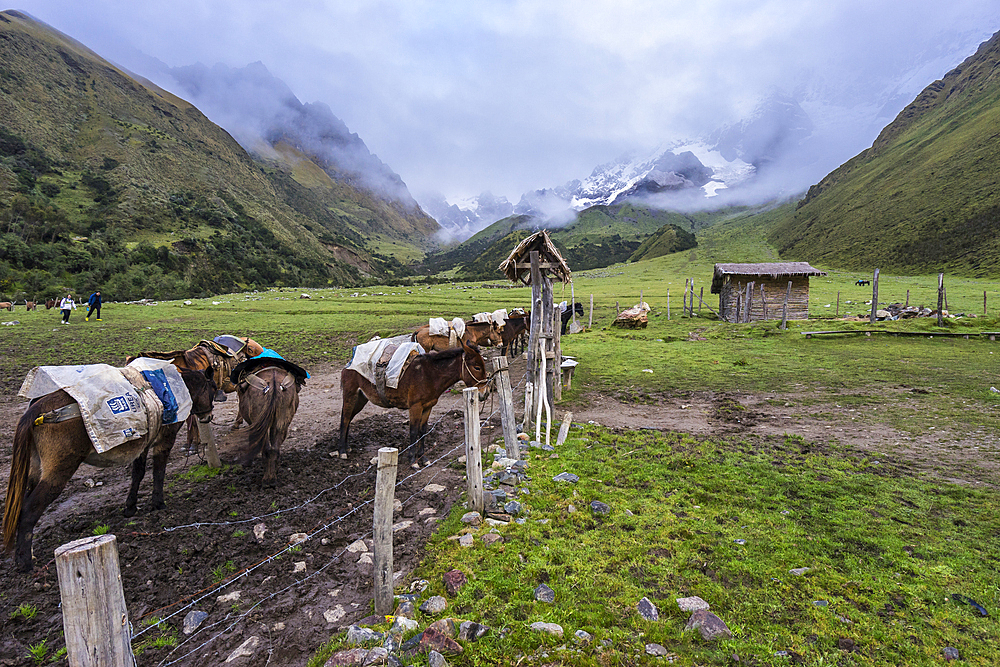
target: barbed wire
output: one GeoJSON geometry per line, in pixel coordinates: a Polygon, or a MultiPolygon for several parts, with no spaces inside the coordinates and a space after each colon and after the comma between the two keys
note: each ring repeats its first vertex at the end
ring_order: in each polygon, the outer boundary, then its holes
{"type": "MultiPolygon", "coordinates": [[[[358,511],[374,502],[374,498],[369,498],[335,519],[315,529],[303,539],[290,544],[236,573],[211,586],[202,589],[169,605],[144,614],[140,620],[187,601],[185,605],[153,624],[132,635],[133,641],[144,634],[150,629],[177,616],[213,594],[221,591],[293,549],[299,548],[320,533],[339,523],[358,511]]],[[[225,522],[202,522],[178,526],[161,531],[167,533],[184,528],[238,525],[277,515],[296,511],[316,501],[324,494],[341,486],[352,478],[368,474],[375,467],[373,463],[366,470],[349,475],[335,485],[321,491],[297,506],[244,520],[225,522]]],[[[266,601],[312,578],[333,564],[338,562],[349,547],[345,547],[339,554],[313,573],[268,596],[261,599],[225,629],[175,661],[165,663],[166,657],[160,664],[173,664],[213,641],[266,601]]],[[[460,444],[446,451],[426,466],[413,472],[395,483],[393,488],[398,488],[416,476],[424,473],[465,446],[464,439],[460,444]]],[[[450,411],[443,414],[416,442],[429,435],[449,415],[450,411]]],[[[426,484],[421,488],[411,493],[402,504],[407,503],[426,488],[426,484]]],[[[444,472],[445,466],[441,466],[439,470],[431,475],[429,480],[434,480],[444,472]]],[[[497,408],[483,420],[488,422],[501,411],[497,408]]],[[[214,627],[224,622],[224,619],[208,627],[214,627]]],[[[363,540],[373,534],[367,533],[363,540]]],[[[518,385],[527,379],[527,374],[518,385]]]]}

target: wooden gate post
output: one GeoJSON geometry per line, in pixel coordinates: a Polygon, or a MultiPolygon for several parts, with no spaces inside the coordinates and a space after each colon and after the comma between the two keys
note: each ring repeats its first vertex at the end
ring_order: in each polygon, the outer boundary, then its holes
{"type": "Polygon", "coordinates": [[[519,459],[519,450],[516,431],[516,421],[514,411],[512,389],[509,374],[507,358],[499,355],[493,359],[496,381],[496,388],[500,395],[500,403],[501,421],[505,444],[506,458],[519,459]]]}
{"type": "Polygon", "coordinates": [[[878,288],[879,270],[877,267],[874,271],[872,286],[873,284],[873,291],[872,308],[870,316],[870,322],[873,323],[876,321],[876,315],[878,303],[878,288]]]}
{"type": "Polygon", "coordinates": [[[373,518],[374,556],[374,593],[375,613],[381,615],[391,614],[393,610],[393,540],[392,527],[394,495],[394,489],[397,475],[398,449],[383,447],[378,450],[377,474],[373,518]]]}
{"type": "Polygon", "coordinates": [[[942,327],[944,326],[943,319],[943,311],[944,289],[943,273],[939,273],[938,282],[938,296],[937,319],[937,326],[942,327]]]}
{"type": "Polygon", "coordinates": [[[222,464],[218,454],[214,436],[214,432],[211,423],[203,423],[198,420],[197,425],[200,440],[205,444],[206,461],[211,468],[221,468],[222,464]]]}
{"type": "Polygon", "coordinates": [[[588,328],[592,329],[593,325],[594,298],[594,294],[590,294],[590,307],[589,320],[589,324],[588,328]]]}
{"type": "Polygon", "coordinates": [[[788,300],[789,300],[792,287],[792,281],[788,281],[785,298],[784,298],[782,315],[781,328],[784,331],[787,327],[787,316],[788,300]]]}
{"type": "Polygon", "coordinates": [[[525,400],[525,406],[523,416],[522,431],[526,433],[530,431],[531,425],[533,421],[533,416],[532,409],[534,404],[533,400],[534,384],[530,379],[526,381],[524,398],[525,400]]]}
{"type": "Polygon", "coordinates": [[[540,256],[538,251],[530,251],[530,275],[532,295],[532,305],[527,355],[527,376],[530,382],[535,383],[536,390],[530,397],[532,402],[526,407],[532,414],[540,392],[538,373],[539,362],[538,357],[538,339],[541,333],[543,316],[542,293],[542,275],[540,265],[540,256]]]}
{"type": "Polygon", "coordinates": [[[63,545],[54,550],[60,593],[68,661],[71,667],[131,667],[136,664],[131,645],[131,629],[123,591],[115,536],[109,534],[80,539],[63,545]]]}
{"type": "Polygon", "coordinates": [[[484,513],[483,483],[483,475],[480,439],[479,393],[477,388],[471,387],[462,391],[465,404],[465,433],[466,455],[467,490],[468,506],[470,510],[484,513]]]}

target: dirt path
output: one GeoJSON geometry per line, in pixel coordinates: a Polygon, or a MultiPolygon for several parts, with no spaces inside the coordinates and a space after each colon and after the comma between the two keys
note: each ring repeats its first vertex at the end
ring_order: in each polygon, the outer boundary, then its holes
{"type": "MultiPolygon", "coordinates": [[[[148,477],[140,490],[140,513],[130,521],[120,515],[128,484],[128,468],[102,470],[83,465],[55,504],[44,514],[35,531],[36,572],[30,576],[15,573],[9,556],[0,563],[0,666],[30,665],[27,649],[45,639],[51,646],[62,646],[58,590],[51,554],[58,545],[92,534],[101,525],[117,536],[128,606],[137,630],[151,641],[159,634],[143,625],[153,617],[168,618],[179,646],[146,648],[142,664],[216,665],[252,635],[261,641],[254,657],[239,660],[246,665],[298,665],[335,631],[369,613],[372,569],[346,548],[370,532],[374,471],[369,462],[381,446],[403,446],[408,435],[404,413],[368,405],[352,426],[353,453],[347,462],[333,456],[340,412],[339,367],[313,368],[282,455],[277,490],[260,490],[261,462],[244,469],[237,465],[208,480],[190,474],[197,457],[180,455],[181,435],[168,468],[167,511],[149,513],[144,505],[150,491],[148,477]],[[183,617],[193,608],[210,614],[199,632],[188,638],[179,631],[183,617]],[[292,533],[314,534],[300,549],[283,552],[292,533]],[[10,615],[24,604],[38,610],[31,620],[10,615]],[[219,601],[218,596],[240,591],[239,600],[219,601]],[[213,584],[227,576],[237,577],[220,590],[213,584]],[[254,535],[259,523],[266,529],[261,538],[254,535]]],[[[835,404],[816,406],[815,396],[778,394],[715,394],[708,392],[678,395],[621,392],[618,396],[590,393],[556,410],[558,420],[569,409],[575,422],[593,422],[614,428],[652,428],[709,436],[798,436],[812,442],[837,442],[942,478],[969,484],[996,484],[998,441],[991,433],[960,437],[939,430],[917,438],[896,432],[835,404]]],[[[403,582],[422,558],[424,543],[463,492],[464,465],[458,463],[464,440],[461,394],[446,393],[431,415],[436,426],[428,443],[429,456],[437,462],[415,473],[401,465],[394,564],[403,582]],[[427,490],[428,483],[442,486],[442,491],[427,490]]],[[[237,410],[235,397],[216,407],[214,425],[223,462],[235,462],[246,444],[246,429],[228,432],[237,410]]],[[[24,404],[7,395],[0,400],[0,494],[6,491],[13,433],[24,404]]],[[[484,443],[499,437],[499,416],[484,422],[484,443]]],[[[514,360],[512,378],[523,377],[524,361],[514,360]]],[[[516,392],[515,407],[524,403],[520,392],[516,392]]],[[[496,405],[485,403],[484,418],[496,405]]]]}

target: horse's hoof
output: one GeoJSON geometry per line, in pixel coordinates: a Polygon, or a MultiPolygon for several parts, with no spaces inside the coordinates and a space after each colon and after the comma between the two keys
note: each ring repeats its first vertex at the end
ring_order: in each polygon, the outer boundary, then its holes
{"type": "Polygon", "coordinates": [[[418,471],[420,470],[420,465],[415,461],[410,464],[411,469],[418,471]]]}
{"type": "Polygon", "coordinates": [[[421,457],[420,462],[421,466],[426,467],[430,466],[432,464],[431,463],[430,459],[426,457],[421,457]]]}
{"type": "Polygon", "coordinates": [[[340,452],[339,455],[340,458],[344,460],[346,460],[348,457],[348,453],[346,452],[340,452]]]}
{"type": "Polygon", "coordinates": [[[156,511],[163,510],[167,509],[167,506],[165,502],[159,502],[161,503],[152,504],[151,506],[151,510],[156,511]]]}
{"type": "Polygon", "coordinates": [[[126,507],[123,511],[123,516],[130,517],[134,516],[137,512],[137,507],[126,507]]]}

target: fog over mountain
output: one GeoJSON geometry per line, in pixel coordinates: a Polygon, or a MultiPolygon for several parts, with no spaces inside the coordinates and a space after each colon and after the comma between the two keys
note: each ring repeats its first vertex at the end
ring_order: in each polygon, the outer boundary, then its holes
{"type": "MultiPolygon", "coordinates": [[[[431,209],[426,193],[441,193],[451,205],[489,192],[512,203],[539,189],[554,191],[578,180],[583,185],[598,165],[655,158],[658,149],[689,151],[716,176],[726,160],[730,177],[725,188],[686,177],[697,188],[714,188],[719,198],[784,192],[804,188],[872,143],[878,132],[924,87],[963,60],[1000,27],[1000,4],[992,0],[913,1],[875,0],[732,2],[565,0],[489,3],[364,0],[354,3],[309,3],[292,7],[269,0],[226,2],[119,3],[111,1],[25,0],[19,7],[133,71],[144,75],[143,53],[176,68],[219,63],[237,71],[257,61],[309,105],[323,103],[431,209]],[[786,99],[809,122],[774,144],[747,136],[757,109],[774,99],[786,99]],[[731,176],[741,170],[732,156],[773,150],[782,155],[774,160],[735,158],[754,167],[753,177],[736,188],[731,176]]],[[[643,186],[652,199],[672,196],[677,172],[663,168],[643,186]]]]}

